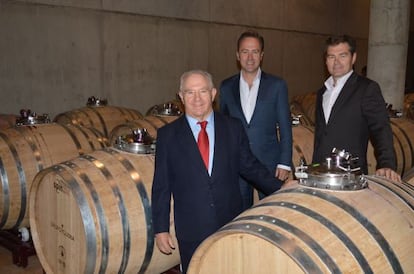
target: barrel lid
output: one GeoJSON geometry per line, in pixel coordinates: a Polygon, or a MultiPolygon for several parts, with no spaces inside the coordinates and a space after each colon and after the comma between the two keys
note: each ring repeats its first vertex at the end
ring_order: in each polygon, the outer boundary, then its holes
{"type": "Polygon", "coordinates": [[[303,114],[300,114],[294,115],[292,113],[291,118],[291,125],[293,126],[297,126],[301,124],[301,119],[303,116],[303,114]]]}
{"type": "Polygon", "coordinates": [[[20,112],[20,117],[16,118],[16,126],[30,125],[39,124],[50,123],[50,119],[48,115],[49,114],[45,114],[39,115],[35,112],[33,112],[29,109],[21,109],[20,112]]]}
{"type": "Polygon", "coordinates": [[[107,99],[102,99],[94,97],[96,96],[92,96],[88,98],[87,103],[86,105],[89,106],[93,106],[97,107],[102,106],[106,106],[108,104],[107,99]]]}
{"type": "Polygon", "coordinates": [[[355,162],[359,158],[355,158],[349,153],[344,150],[338,150],[334,147],[330,157],[327,157],[324,163],[318,163],[307,166],[302,162],[299,167],[296,168],[295,175],[299,180],[299,184],[311,187],[336,190],[357,190],[365,188],[368,186],[367,182],[362,173],[360,167],[355,166],[355,162]]]}
{"type": "Polygon", "coordinates": [[[183,114],[183,113],[180,106],[177,102],[169,101],[171,102],[166,102],[166,103],[153,106],[149,111],[148,109],[147,115],[164,116],[179,116],[183,114]]]}
{"type": "Polygon", "coordinates": [[[131,134],[116,136],[113,146],[123,151],[139,154],[155,154],[155,138],[151,137],[146,128],[136,128],[132,130],[131,134]]]}

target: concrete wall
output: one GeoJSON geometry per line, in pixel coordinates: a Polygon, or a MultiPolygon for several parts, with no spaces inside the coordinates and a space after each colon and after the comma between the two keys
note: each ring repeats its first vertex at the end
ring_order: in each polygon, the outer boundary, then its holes
{"type": "Polygon", "coordinates": [[[369,0],[320,0],[316,1],[300,0],[206,0],[202,1],[182,0],[27,0],[16,1],[0,0],[0,113],[18,113],[21,108],[29,108],[39,113],[48,113],[53,117],[59,113],[85,106],[88,97],[108,98],[109,104],[136,109],[144,113],[152,106],[175,98],[179,77],[183,71],[194,68],[205,69],[212,72],[216,86],[225,78],[238,72],[235,54],[237,37],[247,28],[253,28],[262,33],[265,39],[265,53],[263,69],[268,72],[279,75],[287,80],[290,96],[317,90],[326,77],[322,53],[324,42],[327,36],[338,33],[347,33],[356,37],[358,44],[358,60],[355,68],[358,72],[366,64],[369,14],[369,0]]]}

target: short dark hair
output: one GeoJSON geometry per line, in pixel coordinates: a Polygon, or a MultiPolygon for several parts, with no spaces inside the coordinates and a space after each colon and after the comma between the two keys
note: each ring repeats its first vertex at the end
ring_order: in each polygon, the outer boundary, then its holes
{"type": "Polygon", "coordinates": [[[261,47],[261,51],[265,50],[264,49],[264,39],[257,31],[253,30],[248,30],[244,32],[243,32],[238,39],[237,44],[237,51],[239,51],[240,45],[242,40],[246,38],[254,38],[258,39],[259,42],[261,47]]]}
{"type": "Polygon", "coordinates": [[[335,46],[341,43],[346,43],[349,45],[350,51],[352,55],[356,52],[356,41],[351,36],[347,35],[336,35],[338,36],[333,36],[329,37],[326,41],[325,48],[325,55],[327,52],[327,50],[329,46],[335,46]]]}

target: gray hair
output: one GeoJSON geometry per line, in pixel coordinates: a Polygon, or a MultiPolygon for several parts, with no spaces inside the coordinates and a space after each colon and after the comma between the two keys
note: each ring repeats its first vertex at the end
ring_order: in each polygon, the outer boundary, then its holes
{"type": "Polygon", "coordinates": [[[196,69],[194,70],[187,71],[182,74],[180,78],[180,91],[183,91],[184,85],[184,83],[187,79],[189,77],[195,74],[197,74],[203,76],[207,81],[209,90],[214,88],[214,86],[211,74],[206,71],[196,69]]]}

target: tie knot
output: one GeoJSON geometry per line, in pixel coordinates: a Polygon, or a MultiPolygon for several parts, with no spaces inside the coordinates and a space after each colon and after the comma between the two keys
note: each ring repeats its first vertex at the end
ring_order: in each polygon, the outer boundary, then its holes
{"type": "Polygon", "coordinates": [[[197,122],[198,125],[199,123],[202,129],[206,129],[207,123],[209,122],[205,121],[200,121],[202,122],[197,122]]]}

